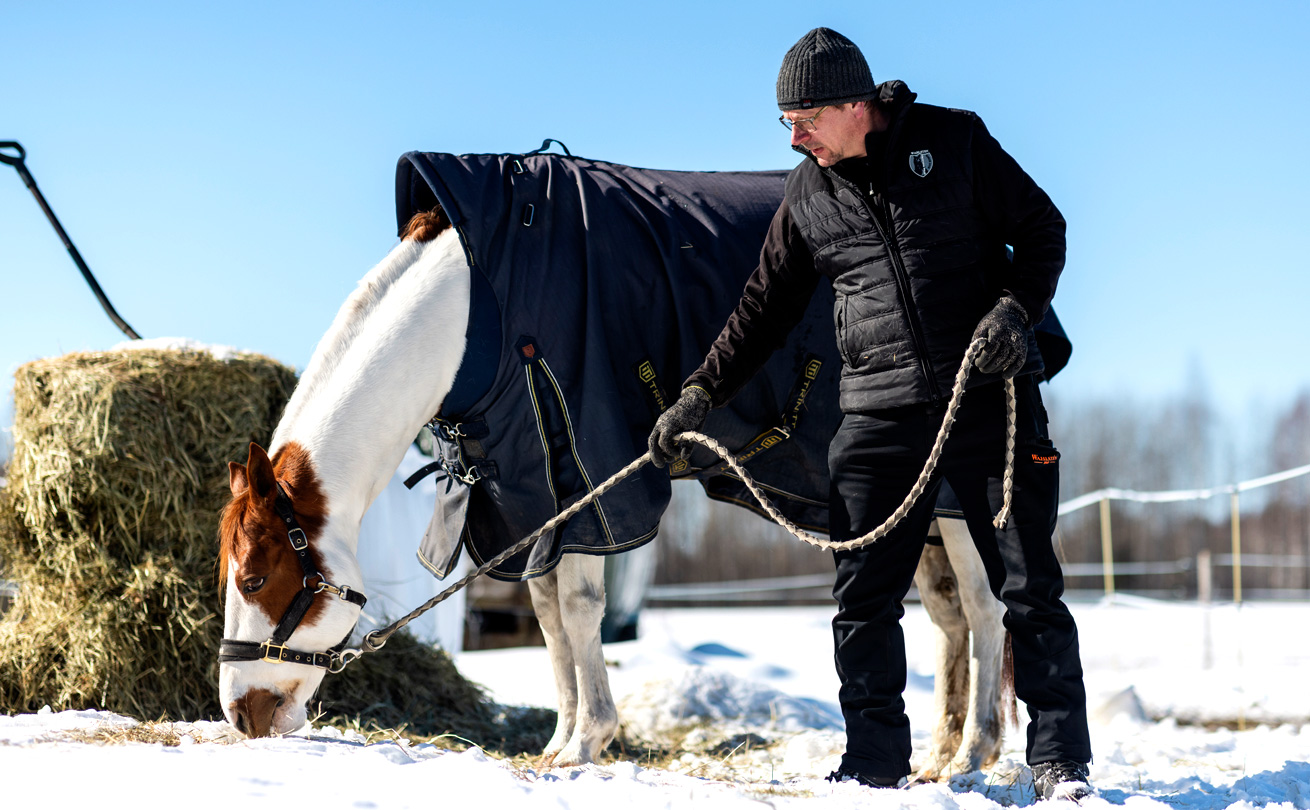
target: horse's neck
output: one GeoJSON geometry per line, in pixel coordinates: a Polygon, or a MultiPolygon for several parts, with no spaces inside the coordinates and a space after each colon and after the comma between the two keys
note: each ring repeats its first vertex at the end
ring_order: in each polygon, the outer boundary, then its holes
{"type": "Polygon", "coordinates": [[[368,274],[344,306],[322,341],[294,393],[273,439],[273,451],[294,441],[306,449],[329,503],[329,534],[342,539],[354,551],[362,515],[393,475],[407,448],[450,390],[464,350],[470,295],[469,270],[454,231],[450,230],[426,244],[405,243],[368,274]]]}
{"type": "Polygon", "coordinates": [[[284,427],[293,424],[305,403],[312,401],[317,391],[331,379],[331,374],[326,372],[337,365],[367,322],[369,316],[391,287],[421,256],[426,244],[405,240],[397,244],[388,255],[362,278],[340,309],[328,330],[319,341],[308,365],[301,375],[300,382],[283,415],[279,429],[279,436],[284,427]]]}

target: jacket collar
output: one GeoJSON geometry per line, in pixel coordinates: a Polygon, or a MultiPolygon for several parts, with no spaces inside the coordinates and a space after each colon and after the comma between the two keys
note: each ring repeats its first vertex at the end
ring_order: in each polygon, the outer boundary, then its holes
{"type": "MultiPolygon", "coordinates": [[[[887,139],[889,144],[895,139],[910,108],[917,97],[916,93],[912,92],[902,80],[890,80],[877,86],[877,103],[891,121],[887,133],[887,139]]],[[[792,146],[793,149],[818,165],[814,157],[801,146],[792,146]]]]}

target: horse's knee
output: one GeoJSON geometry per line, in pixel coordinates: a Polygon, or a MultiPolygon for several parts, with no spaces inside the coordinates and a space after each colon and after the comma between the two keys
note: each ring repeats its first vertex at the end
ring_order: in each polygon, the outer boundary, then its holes
{"type": "Polygon", "coordinates": [[[589,555],[569,554],[564,556],[557,570],[559,577],[559,603],[564,613],[571,619],[599,622],[603,614],[605,603],[604,568],[602,557],[589,555]]]}
{"type": "Polygon", "coordinates": [[[943,548],[929,545],[925,548],[915,575],[915,584],[919,591],[920,598],[933,624],[952,637],[967,631],[967,626],[961,606],[957,581],[948,558],[943,548]]]}
{"type": "Polygon", "coordinates": [[[564,610],[573,615],[586,615],[603,613],[605,601],[603,582],[596,583],[588,581],[578,583],[577,587],[562,594],[561,603],[564,610]]]}
{"type": "Polygon", "coordinates": [[[562,615],[556,572],[553,571],[540,577],[528,580],[528,587],[534,613],[544,633],[548,635],[558,635],[562,630],[562,615]]]}

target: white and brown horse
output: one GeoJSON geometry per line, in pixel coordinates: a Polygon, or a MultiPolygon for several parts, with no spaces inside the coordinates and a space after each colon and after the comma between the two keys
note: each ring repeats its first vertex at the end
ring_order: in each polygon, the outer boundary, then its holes
{"type": "MultiPolygon", "coordinates": [[[[318,594],[283,644],[288,649],[317,653],[327,650],[351,632],[361,609],[332,591],[362,586],[356,554],[361,518],[393,473],[416,434],[440,408],[464,355],[471,273],[455,230],[439,211],[415,215],[398,246],[360,282],[320,342],[276,430],[268,453],[253,444],[246,465],[230,465],[231,500],[223,514],[220,536],[220,574],[225,592],[225,638],[254,646],[270,638],[314,570],[334,588],[318,594]],[[288,541],[285,504],[307,539],[308,569],[288,541]]],[[[945,548],[929,547],[915,581],[940,632],[936,693],[939,716],[931,753],[921,772],[928,779],[976,769],[995,762],[1000,744],[1001,607],[991,597],[981,564],[962,521],[940,520],[945,548]],[[967,634],[973,628],[972,654],[967,634]]],[[[535,611],[543,630],[559,696],[558,726],[543,754],[555,766],[592,762],[611,740],[619,725],[601,651],[600,628],[604,604],[603,557],[567,553],[551,573],[528,581],[535,611]]],[[[224,661],[220,677],[221,700],[229,722],[252,738],[295,731],[306,722],[306,706],[326,673],[321,667],[267,660],[224,661]]]]}

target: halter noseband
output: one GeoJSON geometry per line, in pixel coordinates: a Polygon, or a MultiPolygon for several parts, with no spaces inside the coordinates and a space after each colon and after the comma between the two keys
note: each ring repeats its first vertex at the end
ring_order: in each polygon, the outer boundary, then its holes
{"type": "Polygon", "coordinates": [[[338,643],[325,652],[306,652],[287,648],[286,643],[306,615],[318,593],[325,592],[363,608],[367,601],[363,594],[344,585],[338,587],[328,582],[317,569],[309,556],[307,536],[295,518],[290,499],[279,484],[273,509],[286,526],[288,539],[296,553],[304,574],[303,587],[297,594],[278,623],[269,639],[263,642],[254,642],[225,639],[220,641],[219,663],[242,661],[263,661],[271,663],[296,663],[325,669],[337,673],[345,663],[341,655],[354,628],[338,643]]]}

